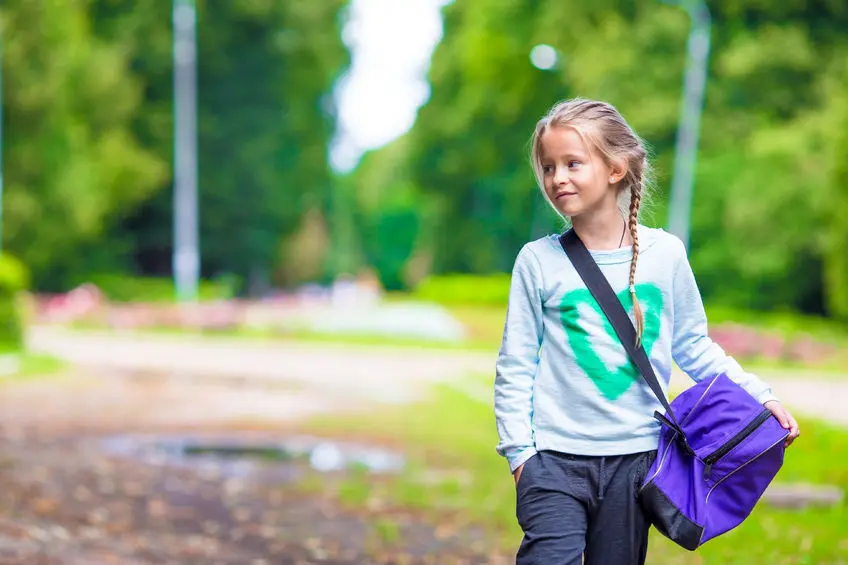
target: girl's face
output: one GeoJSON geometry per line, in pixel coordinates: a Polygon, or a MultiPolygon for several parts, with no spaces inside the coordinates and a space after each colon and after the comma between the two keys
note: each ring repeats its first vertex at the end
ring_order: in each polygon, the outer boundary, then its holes
{"type": "Polygon", "coordinates": [[[570,127],[555,127],[548,128],[542,136],[540,142],[541,163],[546,194],[555,207],[563,216],[572,217],[607,209],[618,210],[616,189],[610,185],[621,179],[620,172],[606,165],[603,159],[595,150],[588,148],[576,130],[570,127]]]}

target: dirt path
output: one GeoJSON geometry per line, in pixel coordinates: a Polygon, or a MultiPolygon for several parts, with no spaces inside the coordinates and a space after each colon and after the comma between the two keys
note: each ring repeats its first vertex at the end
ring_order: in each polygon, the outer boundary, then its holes
{"type": "Polygon", "coordinates": [[[36,333],[31,341],[36,348],[81,364],[64,376],[0,385],[0,558],[0,565],[352,565],[503,564],[505,557],[489,553],[493,543],[478,529],[450,526],[410,512],[379,507],[340,507],[334,473],[317,474],[306,461],[269,462],[250,469],[233,464],[188,466],[105,450],[103,440],[127,435],[160,438],[178,434],[277,442],[291,431],[291,423],[318,412],[368,408],[370,401],[406,401],[416,387],[443,376],[436,372],[408,370],[398,382],[383,379],[402,365],[402,358],[385,361],[375,375],[365,362],[329,356],[308,348],[269,348],[259,344],[203,342],[171,348],[166,340],[79,338],[52,332],[36,333]],[[319,480],[319,491],[305,491],[293,481],[305,477],[319,480]],[[322,379],[315,365],[340,376],[322,379]]]}
{"type": "Polygon", "coordinates": [[[304,494],[286,485],[278,476],[272,481],[144,464],[104,456],[94,438],[69,435],[22,433],[4,425],[0,429],[1,462],[0,473],[0,565],[26,565],[267,565],[466,564],[503,563],[499,557],[485,554],[487,546],[475,531],[445,536],[414,515],[400,513],[391,517],[397,525],[393,539],[387,539],[372,525],[381,521],[368,509],[356,512],[340,509],[329,492],[304,494]]]}
{"type": "Polygon", "coordinates": [[[105,368],[124,371],[163,372],[170,374],[202,375],[204,379],[250,380],[299,386],[321,394],[341,398],[404,402],[416,398],[421,387],[432,383],[457,380],[471,373],[492,373],[494,366],[493,356],[483,353],[470,353],[403,348],[356,347],[248,339],[90,331],[70,331],[57,328],[39,327],[33,329],[27,338],[32,351],[47,353],[64,359],[78,366],[105,368]]]}
{"type": "MultiPolygon", "coordinates": [[[[299,393],[290,392],[285,410],[295,415],[363,401],[406,402],[413,400],[429,385],[436,382],[458,383],[469,374],[493,374],[495,354],[391,347],[366,347],[274,341],[147,334],[125,334],[110,332],[75,332],[53,328],[42,327],[33,329],[29,339],[32,349],[60,357],[79,365],[126,371],[163,372],[199,376],[206,380],[223,379],[245,379],[300,387],[299,393]]],[[[848,378],[815,379],[807,372],[803,378],[798,378],[788,371],[767,371],[759,375],[772,384],[776,394],[794,411],[848,425],[848,410],[844,410],[843,399],[848,398],[848,378]]],[[[676,373],[671,386],[680,389],[692,384],[685,375],[676,373]]],[[[259,402],[254,406],[265,416],[266,403],[259,402]]],[[[478,396],[486,399],[492,392],[480,389],[478,396]]]]}

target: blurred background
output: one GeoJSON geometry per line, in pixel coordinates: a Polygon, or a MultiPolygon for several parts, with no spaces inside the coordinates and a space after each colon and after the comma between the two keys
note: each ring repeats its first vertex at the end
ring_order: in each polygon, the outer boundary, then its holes
{"type": "MultiPolygon", "coordinates": [[[[536,120],[558,100],[579,95],[613,103],[650,146],[657,179],[642,223],[665,228],[685,240],[707,309],[713,339],[767,381],[800,420],[803,432],[776,481],[746,524],[691,555],[654,534],[648,563],[847,564],[848,470],[848,167],[848,0],[597,0],[593,3],[541,0],[134,0],[3,0],[0,4],[0,314],[0,564],[510,563],[518,543],[514,485],[496,444],[491,391],[513,260],[524,242],[562,229],[536,188],[529,164],[529,140],[536,120]]],[[[675,392],[690,384],[675,373],[675,392]]]]}

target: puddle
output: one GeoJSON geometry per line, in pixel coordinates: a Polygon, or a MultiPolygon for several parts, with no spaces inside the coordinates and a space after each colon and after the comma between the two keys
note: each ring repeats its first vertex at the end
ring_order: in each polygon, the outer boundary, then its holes
{"type": "Polygon", "coordinates": [[[295,437],[275,442],[232,437],[118,435],[101,439],[101,448],[109,454],[133,459],[151,465],[180,467],[195,470],[204,475],[227,478],[262,477],[278,481],[294,480],[308,468],[324,473],[358,470],[374,474],[389,474],[401,472],[405,463],[404,458],[395,452],[360,444],[329,441],[323,438],[295,437]]]}

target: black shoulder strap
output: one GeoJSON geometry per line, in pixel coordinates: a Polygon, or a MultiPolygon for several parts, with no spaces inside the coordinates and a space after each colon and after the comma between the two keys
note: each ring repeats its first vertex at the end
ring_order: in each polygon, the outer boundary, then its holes
{"type": "Polygon", "coordinates": [[[613,327],[622,344],[645,380],[666,411],[667,418],[655,411],[655,417],[679,433],[681,438],[685,437],[664,394],[645,351],[641,345],[636,347],[636,331],[627,313],[592,256],[573,229],[569,229],[560,238],[561,245],[577,271],[613,327]]]}

